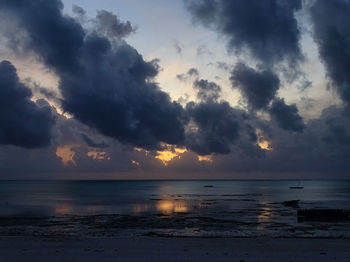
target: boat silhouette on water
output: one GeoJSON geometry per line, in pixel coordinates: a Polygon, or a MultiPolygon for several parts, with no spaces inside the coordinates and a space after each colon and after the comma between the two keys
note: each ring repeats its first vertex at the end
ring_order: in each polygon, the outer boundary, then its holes
{"type": "Polygon", "coordinates": [[[288,188],[293,189],[302,189],[305,187],[301,186],[301,182],[299,181],[297,186],[291,186],[288,188]]]}

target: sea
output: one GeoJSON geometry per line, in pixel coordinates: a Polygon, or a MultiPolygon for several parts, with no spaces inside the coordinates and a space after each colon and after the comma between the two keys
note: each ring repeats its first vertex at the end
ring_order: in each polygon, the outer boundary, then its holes
{"type": "Polygon", "coordinates": [[[328,222],[318,221],[304,222],[298,220],[297,212],[301,209],[339,209],[350,210],[350,180],[194,180],[169,181],[151,180],[70,181],[23,180],[19,181],[0,181],[0,235],[26,235],[35,234],[52,235],[56,234],[83,235],[145,235],[175,237],[258,237],[262,236],[273,237],[350,238],[350,221],[334,221],[328,222]],[[297,205],[287,206],[284,201],[299,200],[297,205]],[[301,187],[295,190],[290,187],[301,187]]]}

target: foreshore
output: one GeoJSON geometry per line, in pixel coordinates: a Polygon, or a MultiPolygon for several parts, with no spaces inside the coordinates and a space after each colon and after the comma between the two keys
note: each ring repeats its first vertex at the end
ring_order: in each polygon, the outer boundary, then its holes
{"type": "Polygon", "coordinates": [[[218,262],[222,261],[257,262],[291,261],[295,262],[302,261],[350,261],[350,239],[294,239],[272,238],[184,238],[178,237],[174,238],[154,237],[92,237],[88,238],[66,237],[53,237],[49,238],[37,237],[7,237],[0,237],[0,262],[7,262],[79,262],[85,262],[96,261],[100,262],[119,261],[168,261],[213,261],[218,262]]]}

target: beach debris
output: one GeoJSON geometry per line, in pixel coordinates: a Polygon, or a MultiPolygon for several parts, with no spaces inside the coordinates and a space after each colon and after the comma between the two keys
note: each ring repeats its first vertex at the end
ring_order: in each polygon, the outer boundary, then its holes
{"type": "Polygon", "coordinates": [[[287,207],[289,207],[298,208],[299,206],[299,204],[300,200],[288,200],[290,201],[286,201],[282,202],[282,206],[283,205],[287,207]]]}
{"type": "Polygon", "coordinates": [[[299,209],[297,212],[298,222],[308,221],[321,222],[334,222],[348,220],[350,219],[350,210],[338,209],[299,209]]]}

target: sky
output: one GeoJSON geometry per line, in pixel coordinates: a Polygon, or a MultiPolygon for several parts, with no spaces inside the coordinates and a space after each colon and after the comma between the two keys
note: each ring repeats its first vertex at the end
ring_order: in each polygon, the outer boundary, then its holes
{"type": "Polygon", "coordinates": [[[350,100],[350,32],[346,25],[350,22],[350,0],[265,0],[175,0],[126,1],[122,0],[20,0],[16,1],[0,0],[0,179],[293,179],[328,179],[349,178],[350,128],[349,108],[350,100]]]}

